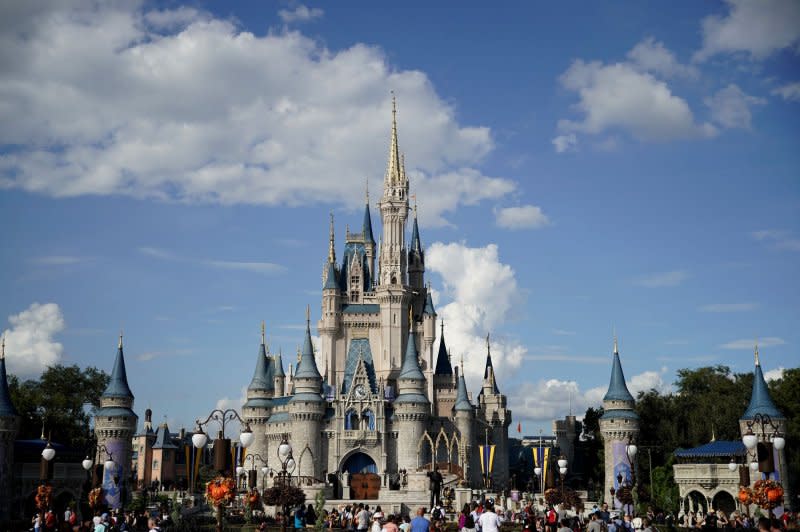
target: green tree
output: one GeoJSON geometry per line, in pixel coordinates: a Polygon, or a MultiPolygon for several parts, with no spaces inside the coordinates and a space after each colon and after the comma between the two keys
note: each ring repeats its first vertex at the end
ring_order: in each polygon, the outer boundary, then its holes
{"type": "Polygon", "coordinates": [[[76,365],[69,366],[57,365],[46,369],[39,378],[21,381],[12,374],[9,379],[9,386],[12,400],[22,419],[18,439],[33,439],[39,437],[44,426],[45,436],[52,435],[53,440],[79,448],[88,447],[91,437],[89,427],[90,419],[99,404],[100,396],[108,384],[110,377],[104,372],[93,367],[82,369],[76,365]]]}
{"type": "Polygon", "coordinates": [[[785,451],[788,469],[788,479],[791,493],[797,495],[800,491],[800,368],[793,368],[784,371],[782,378],[771,382],[770,393],[776,405],[786,418],[787,422],[786,446],[785,451]]]}

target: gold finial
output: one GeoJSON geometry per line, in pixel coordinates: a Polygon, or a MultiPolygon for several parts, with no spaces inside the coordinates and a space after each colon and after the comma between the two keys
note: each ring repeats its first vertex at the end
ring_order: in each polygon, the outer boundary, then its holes
{"type": "Polygon", "coordinates": [[[411,306],[409,306],[409,326],[410,330],[412,329],[413,325],[413,307],[411,306]]]}
{"type": "Polygon", "coordinates": [[[395,122],[396,112],[396,99],[395,94],[393,90],[391,90],[392,100],[392,105],[393,123],[395,122]]]}
{"type": "Polygon", "coordinates": [[[413,209],[414,217],[416,220],[417,216],[417,199],[416,194],[412,194],[411,196],[413,200],[413,209]]]}
{"type": "Polygon", "coordinates": [[[760,365],[759,354],[758,347],[758,343],[756,339],[754,353],[755,365],[758,366],[760,365]]]}
{"type": "Polygon", "coordinates": [[[335,263],[335,255],[334,232],[334,215],[332,211],[330,213],[329,243],[329,254],[328,259],[330,263],[335,263]]]}
{"type": "Polygon", "coordinates": [[[118,347],[120,350],[123,346],[123,330],[121,329],[119,334],[119,338],[118,347]]]}
{"type": "Polygon", "coordinates": [[[618,341],[616,333],[615,327],[612,328],[613,340],[613,352],[614,354],[618,354],[618,341]]]}
{"type": "Polygon", "coordinates": [[[300,362],[301,360],[301,349],[299,345],[297,348],[297,361],[300,362]]]}
{"type": "Polygon", "coordinates": [[[5,357],[5,334],[4,332],[2,338],[2,342],[0,345],[0,360],[3,360],[5,357]]]}
{"type": "Polygon", "coordinates": [[[262,320],[261,325],[261,344],[264,345],[265,345],[265,321],[262,320]]]}
{"type": "Polygon", "coordinates": [[[306,309],[306,313],[307,329],[311,330],[310,329],[310,305],[307,305],[306,309]]]}

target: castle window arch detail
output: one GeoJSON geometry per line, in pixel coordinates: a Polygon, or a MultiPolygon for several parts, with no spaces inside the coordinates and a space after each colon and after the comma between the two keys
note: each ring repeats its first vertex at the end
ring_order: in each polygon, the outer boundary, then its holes
{"type": "Polygon", "coordinates": [[[344,416],[345,430],[359,430],[359,415],[353,408],[348,409],[344,416]]]}
{"type": "Polygon", "coordinates": [[[363,428],[371,431],[375,431],[375,415],[371,409],[365,409],[362,414],[363,424],[363,428]]]}

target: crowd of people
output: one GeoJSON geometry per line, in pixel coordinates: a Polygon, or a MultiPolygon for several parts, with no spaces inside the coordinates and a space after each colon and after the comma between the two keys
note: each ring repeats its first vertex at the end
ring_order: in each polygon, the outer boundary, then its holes
{"type": "Polygon", "coordinates": [[[45,512],[36,512],[31,521],[31,531],[36,532],[119,532],[138,531],[161,532],[162,527],[169,528],[170,518],[168,514],[164,514],[162,519],[147,512],[98,512],[92,516],[88,516],[83,520],[79,519],[78,515],[72,507],[67,507],[62,517],[58,515],[51,509],[45,512]]]}

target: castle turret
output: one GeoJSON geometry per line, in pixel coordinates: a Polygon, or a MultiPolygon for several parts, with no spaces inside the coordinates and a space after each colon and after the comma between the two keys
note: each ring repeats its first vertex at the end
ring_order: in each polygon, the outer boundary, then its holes
{"type": "Polygon", "coordinates": [[[339,327],[342,299],[340,285],[339,272],[336,265],[336,260],[334,236],[334,218],[331,212],[330,220],[328,257],[323,274],[323,290],[321,319],[318,327],[324,347],[322,351],[331,354],[336,333],[339,327]]]}
{"type": "Polygon", "coordinates": [[[758,462],[759,468],[757,473],[750,472],[751,484],[760,479],[765,478],[780,481],[784,489],[784,502],[792,501],[788,479],[788,467],[784,445],[779,449],[772,443],[776,435],[785,438],[787,431],[787,419],[773,402],[761,367],[757,345],[754,352],[755,362],[753,384],[749,405],[739,421],[740,429],[743,440],[746,435],[754,435],[755,439],[749,438],[745,441],[754,441],[755,445],[747,451],[747,463],[758,462]]]}
{"type": "MultiPolygon", "coordinates": [[[[432,299],[430,285],[425,290],[424,305],[422,309],[422,357],[425,367],[425,374],[428,386],[428,396],[432,398],[432,404],[436,403],[434,392],[434,381],[435,365],[433,345],[436,337],[436,327],[437,315],[434,309],[432,299]]],[[[445,410],[443,415],[447,416],[449,412],[449,405],[445,410]]]]}
{"type": "MultiPolygon", "coordinates": [[[[462,372],[457,379],[457,393],[455,402],[452,409],[452,413],[455,425],[459,434],[460,450],[461,454],[459,458],[463,470],[464,478],[469,484],[479,482],[480,471],[479,464],[475,459],[478,455],[473,446],[475,439],[475,409],[469,399],[465,378],[462,372]]],[[[461,367],[465,366],[462,359],[461,367]]]]}
{"type": "Polygon", "coordinates": [[[412,327],[409,332],[404,360],[398,380],[398,394],[394,404],[395,416],[398,432],[402,436],[397,439],[397,469],[405,469],[409,471],[416,471],[419,466],[418,444],[424,432],[430,412],[430,403],[425,394],[425,378],[420,367],[414,332],[412,327]]]}
{"type": "MultiPolygon", "coordinates": [[[[635,401],[628,389],[626,384],[618,350],[616,337],[615,339],[612,366],[612,370],[608,389],[603,399],[604,412],[599,421],[601,434],[604,442],[605,462],[605,488],[603,492],[603,497],[610,497],[610,488],[619,489],[619,483],[617,476],[621,474],[624,482],[632,483],[631,468],[626,451],[626,447],[631,441],[635,441],[639,433],[639,417],[635,410],[635,401]]],[[[613,506],[621,507],[621,503],[617,500],[613,506]]]]}
{"type": "Polygon", "coordinates": [[[322,394],[322,378],[316,363],[310,331],[310,312],[307,307],[307,326],[300,360],[293,377],[294,391],[289,405],[289,409],[292,419],[292,430],[291,437],[294,449],[293,453],[298,465],[298,474],[318,479],[322,477],[325,461],[321,453],[322,444],[320,436],[322,421],[326,406],[322,394]],[[297,442],[306,442],[305,447],[298,447],[297,442]]]}
{"type": "Polygon", "coordinates": [[[419,233],[417,217],[417,208],[415,202],[414,209],[414,216],[412,226],[412,233],[411,244],[408,253],[408,268],[409,286],[419,294],[416,298],[417,303],[415,310],[415,315],[420,315],[424,302],[424,274],[425,270],[424,259],[424,254],[419,233]]]}
{"type": "Polygon", "coordinates": [[[12,476],[14,460],[14,442],[18,433],[20,422],[20,417],[12,401],[7,381],[5,354],[5,336],[0,347],[0,523],[9,523],[11,516],[10,504],[12,499],[12,476]]]}
{"type": "Polygon", "coordinates": [[[128,384],[123,348],[122,334],[120,334],[118,348],[109,384],[100,398],[100,406],[95,415],[95,433],[98,449],[94,460],[95,464],[104,464],[108,456],[101,451],[103,445],[116,465],[116,470],[108,470],[103,466],[102,486],[106,494],[106,501],[109,506],[118,507],[120,490],[123,484],[129,489],[132,448],[132,439],[138,423],[138,416],[133,412],[134,397],[128,384]],[[120,482],[114,481],[117,476],[120,482]]]}
{"type": "Polygon", "coordinates": [[[437,358],[436,356],[435,369],[432,373],[430,380],[433,384],[433,391],[432,395],[434,404],[433,414],[437,416],[448,417],[457,399],[457,377],[454,373],[450,358],[450,354],[447,349],[444,334],[444,323],[442,320],[441,325],[440,339],[437,358]]]}
{"type": "Polygon", "coordinates": [[[492,484],[495,489],[507,489],[509,479],[508,442],[508,427],[511,422],[511,411],[507,409],[507,397],[499,392],[491,356],[490,343],[490,338],[487,333],[486,343],[487,353],[483,384],[479,396],[479,407],[481,416],[490,428],[490,444],[496,445],[492,473],[492,484]]]}
{"type": "MultiPolygon", "coordinates": [[[[262,321],[261,328],[261,341],[258,352],[254,373],[246,394],[247,399],[242,408],[242,417],[250,427],[254,435],[254,441],[247,449],[248,454],[257,454],[263,457],[269,456],[268,445],[265,428],[272,410],[272,400],[275,390],[275,380],[274,362],[268,353],[265,336],[265,325],[262,321]]],[[[262,477],[261,468],[257,468],[257,475],[262,477]]],[[[261,485],[262,479],[258,478],[258,485],[261,485]]]]}
{"type": "Polygon", "coordinates": [[[372,224],[369,203],[369,193],[367,187],[365,209],[363,223],[363,232],[366,258],[366,262],[368,270],[368,276],[370,280],[368,289],[371,290],[376,283],[375,260],[375,248],[376,246],[373,234],[372,224]]]}
{"type": "Polygon", "coordinates": [[[278,354],[274,356],[273,362],[274,364],[274,397],[280,397],[286,395],[285,384],[286,377],[283,365],[282,352],[279,350],[278,354]]]}

